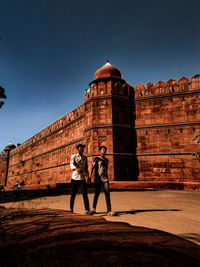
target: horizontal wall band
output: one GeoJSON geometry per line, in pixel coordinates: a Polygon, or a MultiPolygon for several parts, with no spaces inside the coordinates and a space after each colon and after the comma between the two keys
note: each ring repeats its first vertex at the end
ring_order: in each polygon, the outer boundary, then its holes
{"type": "Polygon", "coordinates": [[[86,132],[93,129],[97,129],[102,128],[100,129],[104,128],[102,129],[108,128],[112,128],[116,127],[123,128],[130,128],[130,125],[124,124],[125,125],[121,124],[110,124],[104,125],[106,124],[102,125],[104,124],[100,125],[94,125],[85,129],[84,132],[86,132]]]}
{"type": "Polygon", "coordinates": [[[135,126],[135,129],[139,129],[154,128],[163,128],[167,127],[182,126],[187,126],[200,125],[200,121],[193,121],[189,122],[185,122],[171,123],[161,124],[149,125],[139,126],[135,126]]]}
{"type": "MultiPolygon", "coordinates": [[[[8,167],[10,168],[20,164],[23,162],[25,162],[36,158],[42,156],[51,152],[53,152],[59,149],[66,147],[70,145],[81,141],[84,140],[83,138],[81,139],[75,141],[77,142],[69,143],[66,145],[61,146],[57,148],[51,150],[43,153],[34,157],[29,158],[23,161],[17,163],[10,166],[8,167]]],[[[136,154],[128,153],[111,153],[109,154],[105,154],[108,155],[126,155],[131,156],[136,154]]],[[[99,156],[99,154],[89,154],[91,155],[87,155],[87,157],[92,157],[99,156]]]]}
{"type": "Polygon", "coordinates": [[[193,90],[178,92],[176,92],[168,94],[157,95],[151,96],[143,96],[136,98],[135,99],[136,102],[141,101],[154,100],[158,99],[169,98],[179,96],[189,95],[194,94],[194,95],[196,94],[200,94],[200,89],[196,89],[198,90],[193,90]]]}
{"type": "Polygon", "coordinates": [[[55,151],[63,148],[74,144],[84,140],[84,138],[82,138],[77,140],[76,140],[66,144],[50,150],[43,153],[39,155],[37,155],[33,157],[27,159],[17,163],[10,166],[8,167],[10,168],[20,164],[23,162],[24,162],[40,157],[44,155],[55,151]]]}
{"type": "Polygon", "coordinates": [[[88,98],[89,99],[84,102],[85,104],[89,104],[91,102],[95,102],[99,100],[113,99],[113,98],[117,99],[115,98],[120,99],[126,99],[126,100],[130,98],[130,95],[125,96],[123,95],[116,95],[110,94],[106,96],[102,96],[98,95],[100,96],[95,96],[88,98]]]}
{"type": "Polygon", "coordinates": [[[136,154],[136,156],[159,156],[174,155],[181,155],[179,156],[184,155],[192,155],[196,152],[169,152],[165,153],[152,153],[140,154],[136,154]]]}
{"type": "MultiPolygon", "coordinates": [[[[106,153],[106,157],[107,156],[119,155],[120,157],[120,155],[125,156],[133,156],[137,154],[129,153],[106,153]]],[[[87,155],[88,158],[93,157],[99,156],[99,154],[91,154],[87,155]]]]}
{"type": "Polygon", "coordinates": [[[63,163],[65,164],[55,165],[57,166],[52,166],[45,168],[35,170],[22,173],[17,174],[10,176],[7,177],[9,178],[17,176],[31,173],[45,170],[59,167],[65,166],[71,164],[69,163],[63,163]]]}
{"type": "MultiPolygon", "coordinates": [[[[78,118],[72,121],[58,129],[45,136],[31,144],[26,146],[18,151],[14,153],[13,151],[13,153],[11,152],[12,153],[11,156],[16,154],[24,150],[30,146],[31,146],[49,137],[63,129],[78,121],[84,117],[83,115],[78,118]]],[[[50,126],[48,126],[40,132],[35,135],[26,141],[22,144],[20,145],[25,145],[25,143],[32,139],[36,136],[40,134],[43,130],[47,129],[50,126]]]]}

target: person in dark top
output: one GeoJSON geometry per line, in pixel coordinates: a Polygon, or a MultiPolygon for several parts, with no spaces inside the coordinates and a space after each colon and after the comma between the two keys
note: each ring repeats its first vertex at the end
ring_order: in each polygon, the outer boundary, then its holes
{"type": "Polygon", "coordinates": [[[90,214],[92,214],[96,213],[96,208],[99,195],[100,195],[101,187],[103,187],[106,201],[107,209],[107,215],[113,216],[112,215],[114,214],[111,210],[110,192],[109,189],[108,170],[108,160],[105,156],[107,149],[107,147],[105,146],[101,146],[100,145],[99,150],[100,155],[95,158],[92,163],[92,168],[90,178],[94,170],[95,172],[95,178],[94,183],[95,187],[95,191],[93,203],[93,209],[90,214]]]}

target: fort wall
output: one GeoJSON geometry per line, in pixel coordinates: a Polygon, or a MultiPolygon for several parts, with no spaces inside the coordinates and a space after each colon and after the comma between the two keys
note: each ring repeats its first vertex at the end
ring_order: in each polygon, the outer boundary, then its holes
{"type": "Polygon", "coordinates": [[[137,143],[137,156],[139,164],[139,180],[149,180],[182,181],[200,181],[200,167],[198,162],[194,162],[192,153],[198,149],[196,143],[192,141],[192,137],[199,132],[200,126],[200,76],[195,76],[190,80],[184,77],[179,80],[170,79],[166,84],[161,81],[155,84],[149,83],[145,86],[141,84],[137,85],[135,89],[136,93],[135,104],[135,124],[137,143]]]}
{"type": "MultiPolygon", "coordinates": [[[[107,155],[109,162],[109,179],[117,181],[169,181],[180,182],[187,181],[200,182],[200,162],[194,162],[192,154],[198,149],[198,145],[191,138],[200,131],[200,76],[196,75],[190,79],[183,77],[179,80],[171,79],[166,82],[160,81],[155,84],[150,82],[145,85],[139,84],[134,88],[121,78],[121,74],[114,69],[114,77],[98,77],[90,84],[90,88],[84,93],[84,104],[56,121],[22,144],[10,151],[7,186],[12,187],[16,181],[23,182],[27,186],[33,188],[70,182],[72,172],[69,165],[71,155],[76,153],[76,145],[83,142],[86,146],[85,153],[88,157],[89,165],[99,153],[98,149],[100,145],[108,146],[107,155]]],[[[6,152],[2,152],[0,162],[0,182],[5,183],[6,165],[6,152]]],[[[108,65],[113,70],[112,65],[108,65]]]]}
{"type": "Polygon", "coordinates": [[[0,183],[4,185],[5,185],[6,174],[7,160],[7,152],[3,151],[1,152],[0,153],[0,183]]]}
{"type": "Polygon", "coordinates": [[[53,123],[43,130],[10,152],[10,157],[8,179],[8,186],[12,186],[17,179],[20,182],[24,181],[25,185],[31,186],[32,185],[39,185],[69,182],[71,176],[71,172],[69,166],[70,155],[75,152],[75,146],[84,140],[83,133],[85,126],[85,113],[84,106],[81,106],[53,123]]]}

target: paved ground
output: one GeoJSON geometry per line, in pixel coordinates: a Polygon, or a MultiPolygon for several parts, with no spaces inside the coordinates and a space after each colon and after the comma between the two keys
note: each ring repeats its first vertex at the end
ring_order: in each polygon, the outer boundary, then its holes
{"type": "MultiPolygon", "coordinates": [[[[158,190],[160,191],[121,191],[111,192],[112,209],[117,212],[117,216],[111,217],[106,216],[105,219],[111,221],[126,222],[134,226],[141,226],[165,231],[177,235],[194,242],[200,245],[200,192],[187,191],[158,190]]],[[[59,196],[43,197],[35,199],[27,200],[16,202],[1,203],[0,205],[5,207],[34,208],[48,208],[69,210],[69,195],[61,195],[59,196]]],[[[98,214],[94,216],[105,216],[105,204],[104,195],[101,193],[97,208],[98,214]]],[[[83,201],[81,195],[77,195],[75,203],[75,212],[80,213],[84,213],[83,201]]],[[[93,197],[93,193],[89,194],[90,203],[92,203],[93,197]]]]}

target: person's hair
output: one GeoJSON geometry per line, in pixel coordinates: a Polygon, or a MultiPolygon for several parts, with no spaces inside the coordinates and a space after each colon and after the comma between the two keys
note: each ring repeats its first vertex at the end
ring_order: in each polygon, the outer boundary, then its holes
{"type": "Polygon", "coordinates": [[[85,145],[83,144],[79,144],[76,146],[76,150],[77,149],[80,147],[85,148],[85,145]]]}
{"type": "Polygon", "coordinates": [[[105,146],[100,146],[99,149],[100,152],[103,147],[107,152],[107,147],[105,146]]]}

